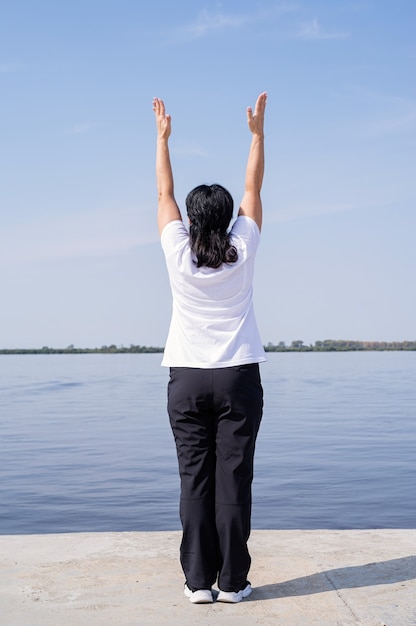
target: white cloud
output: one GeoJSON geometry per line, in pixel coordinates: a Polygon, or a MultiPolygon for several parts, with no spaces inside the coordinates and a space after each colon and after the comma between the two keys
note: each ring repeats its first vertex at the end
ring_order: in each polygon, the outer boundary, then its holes
{"type": "Polygon", "coordinates": [[[269,20],[297,10],[295,5],[291,3],[282,3],[272,9],[260,11],[250,14],[229,14],[219,11],[212,13],[207,10],[203,10],[198,16],[196,20],[181,29],[182,34],[190,39],[197,39],[214,32],[227,29],[237,29],[253,23],[269,20]]]}
{"type": "Polygon", "coordinates": [[[3,74],[7,74],[16,72],[21,70],[25,68],[25,65],[21,63],[11,62],[0,62],[0,75],[3,74]]]}
{"type": "Polygon", "coordinates": [[[186,29],[189,34],[192,38],[198,38],[203,36],[209,32],[219,30],[226,28],[238,28],[253,21],[253,17],[249,15],[226,15],[220,12],[211,15],[207,10],[203,10],[200,14],[195,22],[189,25],[186,29]]]}
{"type": "Polygon", "coordinates": [[[202,148],[196,144],[190,143],[183,143],[174,148],[174,153],[182,157],[193,156],[203,158],[209,156],[207,152],[202,148]]]}
{"type": "Polygon", "coordinates": [[[265,223],[274,223],[295,221],[307,218],[312,218],[323,215],[328,215],[353,211],[359,211],[387,206],[391,203],[382,198],[380,201],[374,199],[369,201],[364,200],[358,201],[344,202],[336,200],[317,203],[312,202],[292,204],[283,202],[279,211],[271,215],[265,215],[265,223]]]}
{"type": "Polygon", "coordinates": [[[75,123],[72,127],[70,131],[71,134],[84,134],[90,131],[94,126],[95,125],[89,122],[85,122],[83,123],[75,123]]]}
{"type": "Polygon", "coordinates": [[[349,126],[343,128],[352,136],[352,131],[359,132],[359,136],[379,136],[414,131],[416,127],[416,100],[407,97],[377,92],[362,86],[354,85],[333,93],[334,97],[350,101],[355,110],[359,109],[359,114],[353,123],[353,127],[349,126]]]}
{"type": "Polygon", "coordinates": [[[149,209],[145,211],[135,208],[116,211],[95,211],[83,214],[64,215],[53,218],[43,218],[3,227],[3,240],[0,252],[0,263],[54,262],[60,260],[74,260],[80,258],[108,257],[125,253],[137,247],[159,241],[154,215],[147,215],[149,209]]]}
{"type": "Polygon", "coordinates": [[[396,133],[409,132],[416,129],[416,103],[407,101],[403,101],[397,108],[395,112],[389,113],[384,113],[371,121],[368,126],[370,133],[376,135],[384,135],[396,133]]]}
{"type": "Polygon", "coordinates": [[[314,18],[313,20],[304,23],[300,25],[295,37],[300,39],[307,40],[335,40],[346,39],[349,37],[349,33],[341,31],[327,31],[323,29],[317,18],[314,18]]]}

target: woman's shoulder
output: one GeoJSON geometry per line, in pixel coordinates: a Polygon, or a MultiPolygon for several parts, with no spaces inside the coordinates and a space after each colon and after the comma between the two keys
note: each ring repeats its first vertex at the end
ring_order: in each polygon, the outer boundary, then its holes
{"type": "Polygon", "coordinates": [[[256,222],[249,216],[245,216],[239,215],[232,226],[230,234],[233,238],[235,237],[242,240],[247,244],[257,245],[260,239],[260,231],[256,222]]]}
{"type": "Polygon", "coordinates": [[[161,242],[162,248],[166,251],[173,246],[175,247],[179,244],[189,241],[189,234],[186,228],[181,219],[177,219],[169,222],[165,225],[161,233],[161,242]]]}

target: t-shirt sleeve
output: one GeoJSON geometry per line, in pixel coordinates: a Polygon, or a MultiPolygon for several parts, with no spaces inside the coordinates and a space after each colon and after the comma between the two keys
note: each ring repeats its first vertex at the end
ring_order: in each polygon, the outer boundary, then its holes
{"type": "Polygon", "coordinates": [[[178,251],[189,238],[189,234],[182,220],[177,219],[167,223],[163,229],[161,235],[161,245],[166,257],[170,257],[178,251]]]}
{"type": "Polygon", "coordinates": [[[260,240],[260,231],[255,221],[251,218],[247,216],[238,216],[231,229],[231,236],[240,239],[240,241],[244,242],[244,246],[247,250],[248,255],[254,254],[257,250],[260,240]]]}

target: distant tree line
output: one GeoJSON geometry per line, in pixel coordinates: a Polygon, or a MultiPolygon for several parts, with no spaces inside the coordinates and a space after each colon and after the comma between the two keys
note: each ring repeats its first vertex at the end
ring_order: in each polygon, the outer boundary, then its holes
{"type": "MultiPolygon", "coordinates": [[[[306,344],[301,340],[294,340],[289,346],[283,341],[278,342],[278,344],[269,343],[264,347],[266,352],[331,352],[335,351],[339,352],[346,351],[409,351],[416,350],[416,341],[390,342],[375,342],[344,340],[329,340],[317,341],[313,344],[306,344]]],[[[83,354],[158,353],[163,353],[165,348],[161,347],[135,345],[131,344],[129,347],[117,346],[114,344],[101,346],[101,348],[77,348],[72,344],[64,348],[53,348],[45,346],[38,349],[0,349],[0,355],[35,354],[83,354]]]]}
{"type": "Polygon", "coordinates": [[[100,348],[77,348],[71,345],[65,348],[52,348],[47,346],[37,349],[0,349],[0,354],[81,354],[104,354],[127,353],[164,353],[164,347],[159,347],[135,345],[130,345],[129,347],[117,346],[114,343],[110,345],[104,345],[100,348]]]}
{"type": "Polygon", "coordinates": [[[306,344],[301,340],[294,340],[289,346],[282,341],[277,344],[268,343],[265,347],[265,352],[328,352],[335,351],[339,352],[346,351],[407,351],[416,350],[416,341],[390,342],[375,342],[347,340],[330,340],[316,341],[315,344],[306,344]]]}

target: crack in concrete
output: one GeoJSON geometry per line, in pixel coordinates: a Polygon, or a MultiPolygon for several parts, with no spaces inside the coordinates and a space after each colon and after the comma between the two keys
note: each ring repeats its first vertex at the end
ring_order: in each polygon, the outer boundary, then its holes
{"type": "Polygon", "coordinates": [[[353,617],[357,622],[358,623],[360,623],[360,619],[349,604],[344,598],[334,582],[330,577],[328,573],[329,572],[323,572],[323,574],[330,585],[336,593],[338,597],[343,603],[345,606],[350,612],[353,617]]]}

